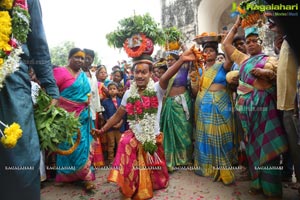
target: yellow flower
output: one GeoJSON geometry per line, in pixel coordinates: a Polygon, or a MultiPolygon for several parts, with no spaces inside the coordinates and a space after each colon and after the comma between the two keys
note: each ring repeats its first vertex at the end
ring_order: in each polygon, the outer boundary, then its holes
{"type": "Polygon", "coordinates": [[[0,11],[0,22],[2,29],[1,27],[1,31],[2,33],[4,29],[2,28],[10,28],[11,30],[11,18],[8,11],[0,11]]]}
{"type": "Polygon", "coordinates": [[[0,50],[1,54],[0,59],[2,59],[0,65],[0,91],[4,85],[5,78],[19,69],[18,63],[22,52],[20,42],[24,43],[27,38],[27,33],[30,29],[28,22],[30,18],[30,16],[27,10],[27,0],[18,0],[17,5],[14,5],[15,0],[0,0],[0,50]],[[16,46],[12,46],[9,42],[12,37],[16,39],[16,46]],[[13,6],[20,7],[12,12],[13,6]],[[12,24],[12,16],[16,21],[17,23],[12,24]],[[12,35],[12,33],[13,32],[16,34],[12,35]],[[17,41],[21,39],[23,41],[17,41]],[[10,62],[6,62],[7,59],[10,62]]]}
{"type": "Polygon", "coordinates": [[[4,147],[8,148],[12,148],[16,145],[17,141],[22,135],[22,130],[19,124],[15,123],[15,122],[8,126],[1,121],[0,120],[0,124],[5,127],[4,132],[4,136],[3,133],[0,129],[2,137],[0,141],[4,146],[4,147]]]}
{"type": "Polygon", "coordinates": [[[1,25],[0,34],[0,49],[4,51],[11,51],[12,49],[10,45],[7,43],[9,42],[11,33],[12,33],[11,18],[8,12],[6,11],[1,11],[0,14],[0,27],[1,25]]]}
{"type": "Polygon", "coordinates": [[[17,138],[15,139],[19,139],[22,135],[22,131],[19,124],[15,123],[14,123],[8,127],[4,129],[4,134],[7,136],[13,136],[17,138]]]}
{"type": "Polygon", "coordinates": [[[16,143],[17,143],[17,139],[15,137],[11,136],[5,136],[7,137],[3,137],[2,136],[1,141],[6,148],[11,148],[15,147],[16,143]]]}
{"type": "Polygon", "coordinates": [[[11,0],[2,0],[0,3],[0,7],[4,8],[9,10],[12,9],[13,3],[13,1],[11,0]]]}

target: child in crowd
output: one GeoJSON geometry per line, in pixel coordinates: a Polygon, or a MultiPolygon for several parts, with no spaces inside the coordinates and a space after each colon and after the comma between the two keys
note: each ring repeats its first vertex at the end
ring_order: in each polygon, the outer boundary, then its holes
{"type": "Polygon", "coordinates": [[[119,83],[118,86],[118,97],[122,99],[123,96],[125,92],[123,84],[119,83]]]}
{"type": "Polygon", "coordinates": [[[124,85],[123,74],[124,73],[120,70],[117,70],[113,71],[111,75],[112,75],[112,81],[117,83],[118,84],[120,83],[124,85]]]}
{"type": "MultiPolygon", "coordinates": [[[[121,99],[118,95],[118,83],[114,82],[110,82],[108,85],[108,90],[109,96],[108,98],[104,100],[102,104],[105,110],[103,114],[104,114],[104,119],[107,120],[113,116],[117,110],[121,103],[121,99]]],[[[107,132],[108,148],[108,156],[107,160],[110,165],[113,161],[115,153],[115,149],[117,149],[117,145],[115,145],[119,143],[122,133],[125,131],[125,124],[126,120],[127,119],[123,118],[107,132]]]]}

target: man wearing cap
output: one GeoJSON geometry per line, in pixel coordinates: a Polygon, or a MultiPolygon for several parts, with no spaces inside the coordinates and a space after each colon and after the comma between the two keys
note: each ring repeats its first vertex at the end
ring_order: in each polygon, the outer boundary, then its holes
{"type": "Polygon", "coordinates": [[[223,43],[225,52],[232,60],[240,65],[239,76],[239,85],[237,89],[238,95],[236,105],[236,109],[240,117],[245,134],[246,150],[252,180],[249,193],[252,194],[262,193],[268,197],[281,199],[282,195],[281,173],[280,168],[280,154],[287,152],[287,143],[285,134],[279,118],[279,114],[276,108],[276,78],[277,66],[272,58],[262,53],[262,41],[259,37],[257,26],[247,27],[245,30],[246,48],[249,55],[246,55],[237,50],[232,44],[233,37],[237,32],[238,27],[241,25],[241,19],[238,17],[234,25],[226,37],[223,43]]]}

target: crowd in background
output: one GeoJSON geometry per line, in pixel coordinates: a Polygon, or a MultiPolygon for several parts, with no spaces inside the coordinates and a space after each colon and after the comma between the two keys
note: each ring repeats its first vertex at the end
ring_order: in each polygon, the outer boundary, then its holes
{"type": "MultiPolygon", "coordinates": [[[[212,177],[228,185],[237,181],[252,180],[250,192],[254,194],[262,192],[267,196],[277,197],[282,195],[282,182],[287,182],[295,189],[299,189],[299,156],[295,155],[299,147],[299,139],[297,114],[296,93],[297,65],[292,55],[286,55],[280,50],[287,47],[283,36],[280,32],[275,35],[274,50],[278,57],[273,57],[263,54],[262,42],[256,29],[250,30],[243,35],[236,35],[236,31],[239,26],[238,21],[223,41],[221,53],[217,42],[206,42],[200,47],[206,55],[205,68],[195,70],[192,62],[184,63],[176,75],[170,81],[163,102],[163,107],[160,120],[160,128],[164,134],[163,147],[169,174],[185,166],[194,166],[196,175],[212,177]],[[204,73],[204,80],[202,84],[194,77],[197,72],[204,73]],[[239,71],[239,76],[229,78],[229,72],[239,71]],[[241,176],[236,177],[235,170],[242,166],[241,176]],[[294,84],[292,88],[286,83],[287,75],[294,84]],[[297,182],[292,184],[292,177],[295,172],[297,182]],[[294,79],[290,77],[290,67],[294,73],[294,79]],[[257,166],[264,167],[266,170],[258,170],[257,166]],[[280,106],[278,98],[283,99],[280,106]],[[283,62],[283,58],[291,60],[283,62]],[[283,91],[277,92],[280,87],[283,91]],[[283,80],[278,80],[280,76],[283,80]]],[[[84,49],[85,54],[82,59],[82,69],[90,80],[92,99],[90,106],[94,126],[99,130],[114,115],[121,104],[122,97],[134,79],[132,66],[124,60],[118,65],[112,67],[112,71],[109,75],[105,65],[92,66],[94,55],[92,50],[84,49]]],[[[118,144],[122,135],[129,128],[125,115],[122,120],[100,136],[92,147],[94,158],[93,167],[99,167],[106,165],[112,166],[118,144]]],[[[151,78],[156,83],[167,69],[173,65],[179,58],[180,52],[166,52],[166,57],[155,59],[151,78]]],[[[71,63],[72,55],[69,59],[69,67],[71,63]]]]}
{"type": "MultiPolygon", "coordinates": [[[[201,68],[196,67],[194,59],[187,59],[187,54],[183,54],[192,50],[166,52],[165,56],[148,63],[143,69],[151,70],[151,81],[160,84],[161,102],[159,117],[159,127],[164,136],[157,150],[164,156],[167,173],[173,173],[180,168],[192,167],[196,175],[208,177],[215,181],[220,181],[229,186],[237,181],[251,180],[249,193],[253,195],[261,193],[270,198],[277,199],[282,197],[282,183],[286,182],[292,188],[300,191],[300,158],[299,101],[299,81],[298,72],[299,65],[289,43],[288,36],[281,29],[274,18],[269,18],[269,26],[276,34],[273,48],[278,57],[272,57],[263,53],[263,41],[257,29],[253,28],[246,30],[244,35],[237,36],[237,30],[241,24],[239,17],[222,41],[204,41],[199,48],[205,55],[205,61],[201,68]],[[236,172],[243,175],[237,177],[236,172]],[[173,74],[170,78],[165,75],[173,74]]],[[[79,118],[81,135],[79,144],[72,154],[66,155],[53,154],[45,158],[45,151],[31,159],[40,171],[26,174],[17,186],[30,200],[33,193],[38,200],[36,192],[40,188],[33,179],[40,175],[41,181],[53,178],[58,183],[82,181],[86,191],[95,189],[95,168],[106,166],[114,167],[118,146],[122,145],[129,151],[125,143],[119,143],[125,138],[124,134],[129,128],[125,110],[121,118],[115,116],[124,107],[122,99],[138,77],[136,68],[125,60],[113,67],[110,75],[105,65],[93,66],[95,54],[91,49],[72,48],[69,52],[67,65],[53,67],[53,77],[49,75],[52,69],[48,66],[45,73],[37,67],[30,68],[25,65],[21,65],[20,73],[22,77],[31,77],[32,87],[25,81],[24,83],[14,75],[9,80],[15,84],[8,83],[5,90],[1,92],[1,107],[9,106],[16,114],[19,108],[23,108],[28,120],[32,119],[30,124],[24,122],[24,117],[19,119],[24,127],[36,134],[24,142],[38,150],[38,138],[32,143],[32,137],[37,137],[31,106],[28,110],[21,101],[31,101],[29,95],[25,100],[12,97],[12,91],[25,86],[32,89],[33,98],[40,88],[46,89],[57,100],[54,104],[74,114],[79,118]],[[31,189],[27,191],[23,186],[28,179],[31,184],[31,189]],[[55,172],[44,170],[50,165],[57,167],[55,172]],[[113,118],[119,120],[114,124],[104,125],[113,118]],[[91,132],[100,129],[101,134],[96,136],[91,132]],[[108,130],[103,131],[104,126],[109,126],[108,130]],[[33,72],[39,77],[41,81],[37,80],[33,72]],[[71,165],[74,169],[64,168],[71,165]]],[[[44,36],[44,33],[35,32],[38,28],[31,33],[30,42],[35,53],[33,46],[42,46],[35,43],[35,38],[44,36]]],[[[1,147],[1,157],[7,158],[4,163],[16,163],[9,159],[14,157],[1,147]]],[[[7,173],[4,178],[8,180],[18,176],[7,173]]],[[[32,17],[41,17],[39,10],[32,13],[32,17]]],[[[168,175],[163,173],[165,188],[168,181],[168,175]]],[[[65,142],[58,146],[66,150],[69,146],[65,142]]],[[[49,52],[46,51],[44,60],[50,61],[49,52]]],[[[23,152],[18,146],[14,152],[23,152]]],[[[7,117],[1,111],[1,119],[7,117]]],[[[34,150],[28,150],[27,157],[34,150]]],[[[31,52],[31,56],[40,56],[31,52]]],[[[8,198],[10,194],[6,193],[4,197],[8,198]]],[[[19,92],[20,97],[25,92],[19,92]]],[[[142,77],[139,81],[144,81],[142,77]]]]}

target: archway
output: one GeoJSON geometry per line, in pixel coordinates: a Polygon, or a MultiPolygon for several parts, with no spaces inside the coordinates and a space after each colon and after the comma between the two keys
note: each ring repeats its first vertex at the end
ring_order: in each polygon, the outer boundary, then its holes
{"type": "Polygon", "coordinates": [[[237,1],[229,0],[221,0],[223,1],[217,0],[202,0],[198,8],[198,17],[197,22],[198,20],[198,32],[199,34],[203,32],[220,32],[220,28],[225,25],[227,25],[226,22],[223,22],[225,17],[227,18],[226,21],[229,20],[234,21],[234,19],[230,18],[230,12],[232,5],[233,2],[236,2],[237,4],[242,1],[241,0],[237,1]],[[222,14],[227,13],[228,13],[228,16],[222,14]],[[221,22],[225,24],[219,24],[219,22],[221,22]],[[221,17],[223,17],[222,19],[221,21],[221,17]]]}

